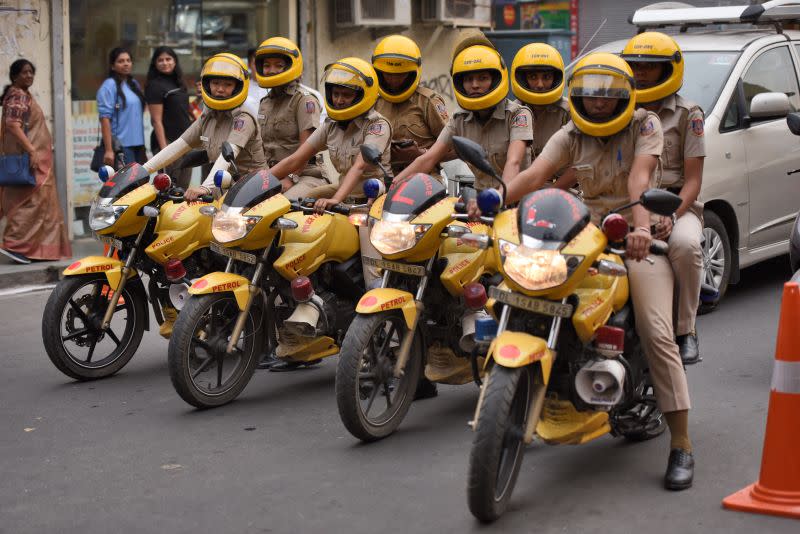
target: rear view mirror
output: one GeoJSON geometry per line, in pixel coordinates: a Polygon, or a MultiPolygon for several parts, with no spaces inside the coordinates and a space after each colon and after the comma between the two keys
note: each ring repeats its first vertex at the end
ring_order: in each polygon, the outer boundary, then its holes
{"type": "Polygon", "coordinates": [[[374,145],[368,144],[364,144],[360,146],[360,151],[363,159],[368,163],[375,165],[379,165],[382,154],[374,145]]]}
{"type": "Polygon", "coordinates": [[[653,188],[646,191],[641,195],[640,200],[641,205],[649,211],[664,216],[671,216],[680,206],[683,200],[679,196],[666,190],[653,188]]]}
{"type": "Polygon", "coordinates": [[[454,136],[452,140],[455,151],[459,158],[477,168],[481,171],[491,176],[496,176],[495,170],[487,159],[485,150],[477,143],[464,137],[454,136]]]}
{"type": "Polygon", "coordinates": [[[775,92],[761,93],[754,96],[751,103],[749,115],[751,119],[772,119],[786,117],[792,110],[789,98],[785,93],[775,92]]]}
{"type": "Polygon", "coordinates": [[[222,142],[221,150],[221,154],[224,160],[230,163],[234,161],[235,155],[232,147],[228,141],[222,142]]]}
{"type": "Polygon", "coordinates": [[[791,132],[795,135],[800,135],[800,113],[796,112],[788,114],[786,118],[787,124],[791,132]]]}

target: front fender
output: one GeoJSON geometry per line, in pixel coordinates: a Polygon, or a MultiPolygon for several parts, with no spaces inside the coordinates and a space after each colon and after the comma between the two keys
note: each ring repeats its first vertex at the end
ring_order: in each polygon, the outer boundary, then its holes
{"type": "MultiPolygon", "coordinates": [[[[114,258],[102,256],[89,256],[75,262],[68,266],[63,272],[63,277],[72,276],[76,276],[101,272],[105,273],[110,287],[116,289],[120,283],[122,269],[124,264],[121,260],[114,258]]],[[[132,268],[129,273],[128,280],[138,275],[137,271],[132,268]]]]}
{"type": "Polygon", "coordinates": [[[408,292],[390,288],[378,288],[369,291],[362,296],[356,308],[356,312],[362,314],[373,314],[398,309],[402,311],[406,323],[409,328],[414,328],[416,317],[418,312],[414,296],[408,292]]]}
{"type": "Polygon", "coordinates": [[[249,296],[249,287],[250,283],[248,279],[242,276],[230,273],[220,272],[216,272],[205,275],[194,282],[187,292],[191,295],[200,295],[229,292],[233,292],[238,308],[243,311],[246,307],[249,296]]]}
{"type": "Polygon", "coordinates": [[[526,366],[538,361],[541,362],[543,380],[545,385],[548,383],[553,360],[553,356],[544,339],[521,332],[504,331],[492,342],[485,364],[485,368],[493,361],[507,368],[518,368],[526,366]]]}

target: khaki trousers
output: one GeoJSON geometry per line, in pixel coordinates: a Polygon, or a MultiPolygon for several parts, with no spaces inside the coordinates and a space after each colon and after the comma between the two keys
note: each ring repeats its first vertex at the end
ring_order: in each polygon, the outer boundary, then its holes
{"type": "Polygon", "coordinates": [[[695,332],[695,322],[700,292],[703,263],[701,246],[702,226],[702,219],[691,209],[685,213],[676,221],[668,241],[669,245],[669,251],[668,258],[677,279],[678,287],[676,336],[685,335],[695,332]]]}
{"type": "MultiPolygon", "coordinates": [[[[381,255],[372,244],[369,238],[370,229],[366,226],[360,226],[358,229],[362,262],[362,266],[365,286],[368,290],[373,283],[381,278],[381,274],[377,268],[363,264],[363,258],[368,257],[376,259],[380,259],[381,255]]],[[[338,189],[338,185],[328,184],[313,189],[307,193],[306,197],[315,198],[332,198],[338,189]]],[[[367,197],[362,197],[350,196],[345,199],[345,203],[352,204],[364,203],[367,197]]]]}
{"type": "MultiPolygon", "coordinates": [[[[311,176],[300,176],[299,181],[286,191],[284,194],[289,200],[300,200],[307,197],[312,190],[322,186],[328,185],[328,183],[325,179],[311,176]]],[[[317,198],[326,198],[324,197],[314,197],[317,198]]]]}
{"type": "Polygon", "coordinates": [[[629,259],[626,263],[637,332],[647,359],[659,409],[664,413],[691,409],[687,380],[674,336],[673,325],[673,298],[674,276],[669,260],[663,256],[652,255],[653,265],[645,261],[637,262],[629,259]]]}

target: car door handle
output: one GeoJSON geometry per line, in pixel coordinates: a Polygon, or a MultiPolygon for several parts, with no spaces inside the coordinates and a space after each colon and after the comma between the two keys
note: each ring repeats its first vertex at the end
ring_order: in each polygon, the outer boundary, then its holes
{"type": "Polygon", "coordinates": [[[787,172],[787,175],[791,175],[796,173],[800,173],[800,169],[796,169],[787,172]]]}

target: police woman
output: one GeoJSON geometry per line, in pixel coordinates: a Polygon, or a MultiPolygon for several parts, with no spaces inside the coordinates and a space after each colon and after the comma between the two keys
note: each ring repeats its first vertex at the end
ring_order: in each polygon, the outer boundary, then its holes
{"type": "Polygon", "coordinates": [[[701,245],[703,222],[703,205],[697,200],[701,187],[705,153],[704,138],[704,116],[701,107],[677,94],[683,83],[684,62],[680,48],[671,37],[657,32],[644,32],[630,40],[623,51],[622,56],[632,68],[637,86],[636,95],[637,105],[659,114],[664,135],[664,148],[661,158],[663,172],[660,186],[681,196],[683,202],[673,217],[663,217],[657,222],[654,237],[669,242],[669,259],[678,282],[678,302],[676,336],[683,364],[694,364],[700,360],[695,324],[700,292],[703,265],[701,245]]]}
{"type": "MultiPolygon", "coordinates": [[[[299,80],[303,72],[303,60],[301,52],[295,43],[283,37],[276,37],[265,40],[256,50],[254,62],[256,79],[260,87],[269,89],[269,93],[261,100],[258,115],[258,119],[263,148],[268,165],[273,166],[296,151],[320,125],[320,103],[314,95],[300,86],[299,80]]],[[[286,176],[282,181],[284,195],[291,199],[305,198],[312,189],[329,183],[323,167],[321,154],[315,154],[296,171],[286,176]]]]}

